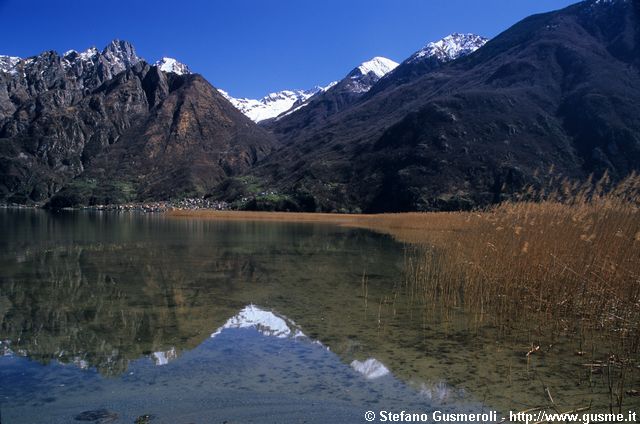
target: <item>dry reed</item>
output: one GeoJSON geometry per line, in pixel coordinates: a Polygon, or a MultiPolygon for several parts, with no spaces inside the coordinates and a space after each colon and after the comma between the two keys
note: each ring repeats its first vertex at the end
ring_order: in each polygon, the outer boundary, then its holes
{"type": "Polygon", "coordinates": [[[405,257],[405,294],[421,302],[425,311],[442,315],[463,307],[472,326],[492,326],[504,335],[514,333],[517,340],[526,332],[531,347],[521,352],[527,357],[555,344],[560,339],[574,344],[576,350],[568,354],[583,357],[589,376],[601,374],[609,391],[609,410],[621,412],[625,397],[637,395],[640,349],[640,177],[633,174],[615,186],[611,185],[606,175],[597,182],[588,181],[581,185],[564,181],[558,190],[528,190],[518,202],[505,203],[482,211],[463,213],[436,213],[385,215],[359,220],[356,225],[385,231],[414,246],[405,257]]]}
{"type": "Polygon", "coordinates": [[[632,175],[610,190],[606,191],[606,176],[597,183],[578,186],[565,181],[560,191],[548,194],[541,200],[506,203],[482,212],[455,214],[425,214],[398,232],[400,238],[417,240],[416,232],[406,229],[423,226],[440,229],[422,234],[420,257],[410,264],[409,275],[428,298],[454,306],[464,306],[475,313],[479,320],[489,317],[500,323],[535,318],[535,323],[552,323],[556,331],[591,330],[615,332],[617,337],[623,337],[629,349],[639,351],[640,300],[640,177],[632,175]],[[419,220],[428,221],[430,225],[420,225],[419,220]]]}

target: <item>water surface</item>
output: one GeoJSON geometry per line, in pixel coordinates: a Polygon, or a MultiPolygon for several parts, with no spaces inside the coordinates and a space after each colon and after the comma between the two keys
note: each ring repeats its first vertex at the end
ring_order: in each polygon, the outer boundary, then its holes
{"type": "Polygon", "coordinates": [[[54,214],[30,210],[0,210],[0,271],[0,411],[3,423],[133,422],[145,416],[151,423],[268,422],[364,422],[365,410],[451,411],[520,410],[546,402],[544,386],[551,387],[566,408],[596,399],[606,403],[603,384],[586,382],[584,367],[573,358],[571,342],[561,343],[546,355],[527,358],[527,335],[505,340],[491,327],[474,327],[460,310],[442,314],[417,302],[404,281],[405,247],[385,235],[326,224],[187,220],[132,213],[69,212],[54,214]]]}

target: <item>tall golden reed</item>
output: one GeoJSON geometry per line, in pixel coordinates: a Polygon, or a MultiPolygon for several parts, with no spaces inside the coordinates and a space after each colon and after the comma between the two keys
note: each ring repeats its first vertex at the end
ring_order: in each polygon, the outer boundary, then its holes
{"type": "Polygon", "coordinates": [[[555,335],[574,332],[598,332],[617,344],[616,349],[629,353],[640,351],[640,177],[634,174],[613,187],[606,187],[609,183],[606,175],[598,182],[579,185],[565,181],[559,190],[546,193],[529,191],[524,197],[529,199],[506,203],[480,212],[417,214],[381,217],[382,226],[402,240],[413,242],[419,246],[407,261],[407,281],[412,290],[422,295],[425,303],[465,308],[480,322],[490,321],[501,326],[525,322],[543,332],[555,335]]]}

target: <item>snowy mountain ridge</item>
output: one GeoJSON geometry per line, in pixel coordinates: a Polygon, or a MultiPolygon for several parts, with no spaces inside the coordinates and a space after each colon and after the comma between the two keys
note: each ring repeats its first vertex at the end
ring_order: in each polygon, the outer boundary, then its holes
{"type": "MultiPolygon", "coordinates": [[[[109,79],[119,73],[134,66],[143,59],[137,55],[134,48],[130,43],[120,40],[114,40],[101,51],[94,46],[80,52],[72,49],[59,56],[61,65],[63,70],[79,79],[91,74],[99,73],[104,75],[104,79],[109,79]]],[[[47,59],[49,52],[27,58],[23,58],[14,56],[0,55],[0,71],[15,76],[20,75],[24,78],[32,66],[36,66],[47,59]]],[[[171,57],[164,57],[155,63],[163,72],[174,73],[179,75],[190,74],[191,72],[188,66],[171,57]]]]}
{"type": "Polygon", "coordinates": [[[594,4],[598,5],[605,4],[610,4],[620,2],[625,3],[629,1],[630,0],[594,0],[594,4]]]}
{"type": "MultiPolygon", "coordinates": [[[[394,61],[384,57],[377,56],[358,65],[343,80],[333,82],[325,86],[317,86],[308,90],[284,90],[268,94],[261,99],[235,98],[222,89],[217,90],[239,110],[256,123],[275,118],[286,116],[307,105],[309,99],[338,85],[342,91],[358,95],[368,92],[377,81],[394,70],[399,65],[394,61]]],[[[133,66],[144,59],[138,57],[132,45],[125,41],[114,40],[101,51],[93,47],[81,52],[70,50],[61,55],[60,62],[64,71],[75,76],[81,88],[87,84],[96,85],[93,81],[87,80],[87,76],[100,75],[99,81],[104,81],[133,66]]],[[[430,43],[410,57],[406,62],[413,62],[433,57],[442,62],[450,61],[476,50],[487,42],[487,39],[473,34],[462,34],[454,33],[438,41],[430,43]]],[[[0,71],[16,76],[20,74],[25,77],[30,66],[34,66],[42,55],[24,59],[12,56],[0,56],[0,71]]],[[[154,63],[162,72],[180,75],[192,74],[188,66],[170,57],[164,57],[154,63]]]]}
{"type": "Polygon", "coordinates": [[[221,89],[217,90],[240,111],[256,123],[269,119],[274,118],[291,109],[298,106],[316,94],[325,91],[336,83],[331,83],[323,87],[317,86],[309,90],[285,90],[268,94],[261,99],[239,98],[234,98],[227,92],[221,89]]]}
{"type": "Polygon", "coordinates": [[[429,58],[434,58],[441,62],[447,62],[472,53],[490,41],[486,38],[475,34],[466,33],[468,34],[453,33],[440,40],[426,44],[424,47],[412,55],[407,61],[409,63],[415,62],[429,58]]]}
{"type": "Polygon", "coordinates": [[[131,44],[121,40],[114,40],[101,51],[93,47],[81,52],[70,50],[61,55],[54,51],[46,51],[38,55],[25,58],[10,56],[0,56],[0,72],[8,73],[14,77],[23,79],[30,76],[55,73],[56,69],[60,69],[77,84],[79,88],[95,85],[110,79],[117,74],[132,67],[143,59],[139,58],[131,44]]]}
{"type": "MultiPolygon", "coordinates": [[[[316,94],[325,93],[328,95],[336,95],[340,96],[345,94],[351,99],[369,91],[373,85],[385,75],[395,69],[399,64],[389,59],[382,57],[375,57],[370,60],[362,63],[355,68],[342,80],[331,83],[316,94]]],[[[317,98],[321,101],[326,100],[322,97],[317,97],[313,96],[296,105],[280,115],[276,118],[276,122],[290,115],[307,106],[317,98]]]]}

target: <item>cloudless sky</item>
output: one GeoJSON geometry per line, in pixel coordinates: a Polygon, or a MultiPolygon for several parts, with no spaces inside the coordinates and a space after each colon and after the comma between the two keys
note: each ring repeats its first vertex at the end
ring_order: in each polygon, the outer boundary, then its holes
{"type": "Polygon", "coordinates": [[[441,38],[452,32],[470,32],[493,37],[526,16],[565,7],[577,0],[240,0],[112,0],[108,1],[78,0],[0,0],[0,54],[28,57],[46,50],[55,50],[62,53],[70,49],[82,51],[93,45],[101,49],[115,38],[127,40],[134,44],[138,55],[153,63],[163,56],[173,57],[185,63],[195,72],[201,73],[215,86],[226,90],[236,97],[263,97],[266,93],[289,88],[309,88],[341,78],[358,64],[375,56],[384,56],[399,62],[427,43],[441,38]]]}

